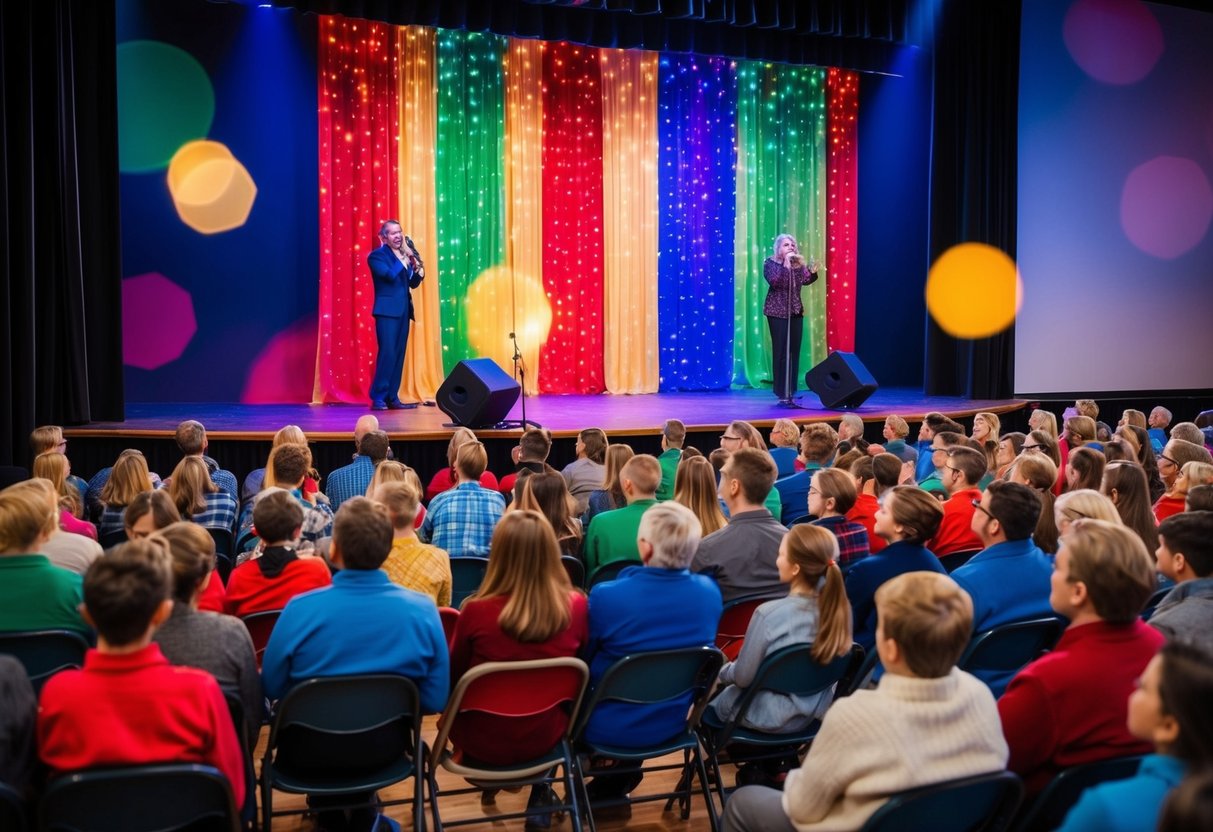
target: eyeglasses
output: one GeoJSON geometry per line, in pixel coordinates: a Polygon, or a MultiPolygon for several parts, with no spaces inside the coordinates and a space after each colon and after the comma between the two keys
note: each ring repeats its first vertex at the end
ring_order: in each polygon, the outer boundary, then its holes
{"type": "Polygon", "coordinates": [[[974,508],[981,511],[985,514],[992,520],[997,520],[997,518],[987,509],[982,506],[980,499],[972,499],[971,504],[974,508]]]}
{"type": "Polygon", "coordinates": [[[1171,457],[1161,454],[1158,456],[1158,460],[1167,462],[1174,466],[1179,467],[1179,463],[1171,457]]]}
{"type": "Polygon", "coordinates": [[[725,434],[720,437],[722,441],[741,441],[741,437],[736,436],[732,436],[725,434]]]}
{"type": "Polygon", "coordinates": [[[1025,444],[1021,447],[1023,451],[1036,450],[1043,448],[1045,446],[1038,444],[1025,444]]]}
{"type": "Polygon", "coordinates": [[[821,492],[815,487],[810,487],[808,493],[811,494],[818,494],[818,496],[821,492]]]}

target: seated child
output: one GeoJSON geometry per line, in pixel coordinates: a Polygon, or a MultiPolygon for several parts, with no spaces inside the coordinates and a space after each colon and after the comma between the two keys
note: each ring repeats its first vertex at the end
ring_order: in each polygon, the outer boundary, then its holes
{"type": "Polygon", "coordinates": [[[1213,698],[1213,656],[1197,646],[1182,642],[1170,642],[1151,660],[1128,701],[1128,730],[1134,737],[1152,744],[1156,751],[1143,759],[1135,776],[1088,788],[1068,814],[1060,832],[1115,832],[1156,828],[1161,806],[1168,792],[1182,781],[1188,770],[1199,771],[1213,763],[1213,714],[1207,706],[1213,698]]]}
{"type": "Polygon", "coordinates": [[[854,505],[857,497],[857,491],[854,479],[845,470],[826,468],[813,473],[807,501],[808,513],[818,518],[811,522],[830,531],[837,537],[839,545],[838,564],[844,571],[869,555],[869,540],[867,530],[859,523],[849,520],[846,515],[854,505]]]}
{"type": "Polygon", "coordinates": [[[1164,636],[1138,619],[1155,586],[1154,566],[1139,535],[1110,521],[1085,519],[1076,521],[1062,539],[1051,580],[1050,606],[1070,622],[1053,651],[1028,665],[1013,678],[998,704],[1004,732],[1010,747],[1009,768],[1023,778],[1028,795],[1037,794],[1055,774],[1070,766],[1151,751],[1151,744],[1133,736],[1126,727],[1127,700],[1143,670],[1162,645],[1164,636]]]}
{"type": "Polygon", "coordinates": [[[875,645],[886,671],[876,690],[861,690],[835,703],[823,718],[821,729],[800,768],[789,772],[783,792],[763,786],[746,786],[735,792],[725,806],[723,831],[802,832],[813,829],[856,830],[893,794],[920,786],[1001,770],[1007,760],[1007,746],[1000,729],[995,701],[983,683],[954,666],[971,638],[972,602],[948,576],[924,571],[899,575],[881,586],[876,595],[879,621],[875,645]]]}
{"type": "Polygon", "coordinates": [[[198,669],[171,665],[151,639],[154,632],[171,614],[172,563],[163,541],[149,539],[120,545],[91,565],[83,581],[84,615],[98,633],[98,647],[87,652],[83,669],[62,671],[49,679],[42,691],[37,723],[39,757],[56,774],[99,766],[138,765],[169,762],[195,762],[214,766],[227,776],[237,805],[243,805],[245,790],[243,759],[225,698],[213,676],[198,669]]]}

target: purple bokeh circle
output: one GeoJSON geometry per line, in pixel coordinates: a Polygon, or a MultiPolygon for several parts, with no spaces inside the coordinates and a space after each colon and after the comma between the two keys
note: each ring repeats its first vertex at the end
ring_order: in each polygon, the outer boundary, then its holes
{"type": "Polygon", "coordinates": [[[149,273],[122,280],[123,344],[124,364],[151,371],[179,358],[197,331],[197,325],[191,296],[187,291],[159,273],[149,273]]]}
{"type": "Polygon", "coordinates": [[[1122,191],[1120,211],[1122,227],[1132,243],[1142,251],[1163,259],[1173,259],[1191,250],[1205,238],[1213,221],[1213,188],[1201,167],[1191,159],[1169,156],[1159,156],[1136,167],[1127,177],[1122,191]]]}
{"type": "Polygon", "coordinates": [[[1123,85],[1136,83],[1148,75],[1163,53],[1164,45],[1161,27],[1146,5],[1138,0],[1077,0],[1067,12],[1063,25],[1063,38],[1070,55],[1078,66],[1094,79],[1108,84],[1123,85]]]}
{"type": "Polygon", "coordinates": [[[315,316],[309,316],[274,335],[250,366],[240,401],[247,404],[282,403],[309,403],[312,398],[317,340],[317,321],[315,316]]]}

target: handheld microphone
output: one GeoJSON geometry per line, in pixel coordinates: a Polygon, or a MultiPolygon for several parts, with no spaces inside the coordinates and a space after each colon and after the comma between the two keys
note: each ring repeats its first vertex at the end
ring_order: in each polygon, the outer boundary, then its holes
{"type": "Polygon", "coordinates": [[[413,242],[409,236],[405,235],[404,240],[408,247],[416,253],[417,250],[413,242]]]}

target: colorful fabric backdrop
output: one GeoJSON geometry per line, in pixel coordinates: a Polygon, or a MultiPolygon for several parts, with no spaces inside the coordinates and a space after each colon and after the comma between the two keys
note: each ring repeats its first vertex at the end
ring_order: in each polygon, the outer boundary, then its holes
{"type": "Polygon", "coordinates": [[[390,26],[329,16],[319,24],[320,329],[313,400],[365,402],[374,360],[373,296],[365,262],[383,220],[398,217],[428,264],[400,391],[404,398],[431,398],[445,374],[460,359],[486,355],[510,370],[514,332],[528,373],[528,390],[549,393],[641,393],[662,390],[710,390],[770,383],[770,340],[762,310],[766,287],[761,268],[776,234],[788,232],[823,263],[822,278],[806,290],[806,336],[800,363],[805,370],[833,349],[853,349],[858,77],[847,71],[519,40],[479,33],[390,26]]]}

